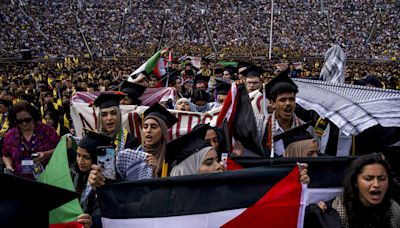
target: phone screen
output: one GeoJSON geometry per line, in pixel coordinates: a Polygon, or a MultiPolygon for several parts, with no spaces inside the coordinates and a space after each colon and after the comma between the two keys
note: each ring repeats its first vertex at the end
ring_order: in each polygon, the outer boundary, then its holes
{"type": "Polygon", "coordinates": [[[105,147],[99,149],[103,151],[97,157],[97,164],[101,166],[103,170],[102,172],[104,176],[108,179],[116,180],[115,161],[115,149],[110,147],[105,147]]]}

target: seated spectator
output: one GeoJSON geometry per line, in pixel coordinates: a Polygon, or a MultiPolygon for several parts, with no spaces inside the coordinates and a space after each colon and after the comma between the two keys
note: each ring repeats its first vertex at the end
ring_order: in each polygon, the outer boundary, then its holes
{"type": "Polygon", "coordinates": [[[40,115],[32,105],[24,101],[21,101],[13,106],[9,117],[11,128],[6,134],[2,150],[3,154],[3,161],[7,169],[11,170],[16,175],[31,179],[34,179],[43,169],[45,167],[60,139],[55,130],[49,125],[41,123],[40,115]],[[42,170],[38,169],[34,170],[34,166],[42,167],[42,170]]]}

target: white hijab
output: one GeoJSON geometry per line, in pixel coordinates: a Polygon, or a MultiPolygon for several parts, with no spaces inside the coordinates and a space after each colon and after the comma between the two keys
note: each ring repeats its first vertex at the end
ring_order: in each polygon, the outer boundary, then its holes
{"type": "Polygon", "coordinates": [[[170,176],[175,176],[192,175],[199,174],[199,169],[208,151],[215,148],[211,147],[206,147],[191,155],[184,160],[180,163],[174,166],[170,174],[170,176]]]}

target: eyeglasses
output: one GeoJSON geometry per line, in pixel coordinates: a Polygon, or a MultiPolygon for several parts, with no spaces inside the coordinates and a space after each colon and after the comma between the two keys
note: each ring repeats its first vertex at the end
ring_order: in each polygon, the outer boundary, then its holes
{"type": "Polygon", "coordinates": [[[18,119],[16,121],[17,124],[29,123],[34,119],[31,117],[26,117],[28,118],[18,119]]]}

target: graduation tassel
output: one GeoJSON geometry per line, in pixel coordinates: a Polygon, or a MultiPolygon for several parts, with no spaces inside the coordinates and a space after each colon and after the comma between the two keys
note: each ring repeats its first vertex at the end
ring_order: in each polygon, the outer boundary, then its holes
{"type": "Polygon", "coordinates": [[[165,162],[165,160],[163,161],[162,170],[161,177],[167,177],[168,169],[168,163],[165,162]]]}
{"type": "Polygon", "coordinates": [[[355,153],[355,136],[352,136],[352,154],[354,157],[355,153]]]}

